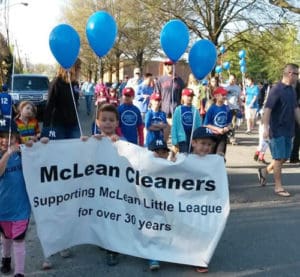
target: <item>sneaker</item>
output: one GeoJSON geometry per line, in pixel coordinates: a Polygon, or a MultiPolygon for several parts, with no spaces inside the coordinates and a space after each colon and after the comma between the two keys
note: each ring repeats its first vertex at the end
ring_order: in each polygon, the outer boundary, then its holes
{"type": "Polygon", "coordinates": [[[48,270],[52,268],[52,263],[47,259],[45,259],[42,265],[42,269],[44,270],[48,270]]]}
{"type": "Polygon", "coordinates": [[[106,257],[106,261],[107,265],[112,266],[116,265],[118,264],[118,260],[117,258],[118,254],[116,252],[108,251],[107,252],[106,257]]]}
{"type": "Polygon", "coordinates": [[[1,273],[6,274],[10,273],[11,269],[11,257],[5,257],[7,258],[2,258],[1,273]]]}
{"type": "Polygon", "coordinates": [[[159,261],[155,260],[150,260],[149,263],[149,269],[152,271],[158,270],[160,267],[159,261]]]}
{"type": "Polygon", "coordinates": [[[67,258],[71,256],[71,253],[69,249],[65,249],[65,250],[60,251],[60,256],[63,258],[67,258]]]}

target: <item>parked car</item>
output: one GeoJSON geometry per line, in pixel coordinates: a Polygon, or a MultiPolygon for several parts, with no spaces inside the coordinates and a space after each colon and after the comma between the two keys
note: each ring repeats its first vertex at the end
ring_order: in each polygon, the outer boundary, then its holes
{"type": "Polygon", "coordinates": [[[15,111],[16,111],[18,104],[22,101],[29,101],[33,102],[36,106],[38,110],[38,119],[41,119],[44,109],[46,105],[48,96],[49,80],[46,75],[32,74],[15,74],[12,76],[13,80],[9,82],[9,93],[11,94],[15,111]]]}

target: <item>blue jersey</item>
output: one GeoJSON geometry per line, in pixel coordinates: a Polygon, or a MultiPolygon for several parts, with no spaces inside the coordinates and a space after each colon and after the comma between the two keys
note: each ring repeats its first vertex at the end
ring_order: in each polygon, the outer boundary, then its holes
{"type": "Polygon", "coordinates": [[[26,189],[22,170],[21,157],[19,153],[15,153],[10,156],[4,174],[0,178],[0,221],[13,221],[24,220],[29,219],[31,210],[29,201],[26,189]]]}
{"type": "Polygon", "coordinates": [[[212,125],[221,128],[227,127],[231,122],[232,118],[231,113],[228,106],[224,104],[222,106],[218,106],[215,104],[213,104],[208,110],[205,116],[204,125],[212,125]]]}
{"type": "Polygon", "coordinates": [[[119,117],[119,125],[121,129],[122,134],[126,139],[128,141],[135,144],[138,144],[138,127],[143,126],[143,123],[140,110],[134,105],[132,104],[123,104],[118,107],[119,117]]]}
{"type": "Polygon", "coordinates": [[[11,95],[5,92],[1,92],[3,93],[0,93],[0,105],[1,113],[3,117],[11,117],[12,109],[12,100],[11,95]]]}
{"type": "Polygon", "coordinates": [[[164,134],[163,129],[156,131],[149,130],[149,128],[152,124],[163,123],[167,123],[166,116],[166,114],[162,111],[158,111],[156,112],[150,109],[151,110],[148,110],[145,116],[145,126],[147,130],[146,141],[146,145],[147,147],[150,143],[152,141],[155,139],[164,139],[164,134]]]}
{"type": "Polygon", "coordinates": [[[188,140],[188,142],[191,134],[191,133],[193,125],[193,118],[192,107],[190,106],[185,105],[181,105],[181,118],[182,124],[188,140]]]}

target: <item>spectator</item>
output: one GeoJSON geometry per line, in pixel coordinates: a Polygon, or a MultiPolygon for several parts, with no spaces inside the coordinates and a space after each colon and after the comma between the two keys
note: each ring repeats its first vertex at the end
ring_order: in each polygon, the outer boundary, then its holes
{"type": "Polygon", "coordinates": [[[240,95],[241,97],[241,91],[240,87],[236,84],[236,78],[235,74],[230,74],[229,77],[229,84],[224,88],[228,91],[227,98],[227,103],[229,107],[231,113],[232,121],[232,134],[230,138],[230,143],[234,145],[238,144],[237,143],[235,136],[235,131],[237,127],[237,116],[241,109],[241,100],[240,95]]]}
{"type": "MultiPolygon", "coordinates": [[[[300,128],[297,123],[296,125],[295,123],[295,136],[293,142],[292,151],[291,153],[289,162],[292,163],[298,163],[300,162],[299,157],[300,138],[300,128]]],[[[300,82],[298,79],[296,87],[297,103],[298,107],[300,107],[300,82]]]]}
{"type": "Polygon", "coordinates": [[[142,83],[143,80],[141,76],[141,72],[140,68],[136,67],[135,69],[134,67],[133,73],[133,77],[129,79],[125,87],[130,87],[134,89],[135,94],[136,94],[138,90],[138,86],[142,83]]]}
{"type": "Polygon", "coordinates": [[[156,85],[157,90],[161,94],[162,100],[161,110],[166,113],[168,125],[165,132],[165,141],[168,141],[172,124],[172,119],[173,113],[176,107],[180,105],[181,97],[181,92],[184,87],[184,82],[180,77],[175,75],[175,66],[173,62],[169,60],[164,61],[164,66],[166,74],[158,78],[156,85]]]}
{"type": "Polygon", "coordinates": [[[254,84],[254,80],[253,78],[248,76],[246,79],[246,91],[245,110],[245,115],[247,127],[246,134],[250,134],[252,131],[254,127],[255,119],[258,107],[258,105],[257,98],[259,94],[259,90],[258,86],[254,84]]]}
{"type": "Polygon", "coordinates": [[[283,70],[282,80],[272,87],[267,100],[264,111],[263,123],[264,125],[264,139],[270,138],[270,148],[273,160],[269,165],[258,170],[259,181],[262,186],[266,186],[266,180],[267,174],[273,171],[275,182],[275,186],[274,190],[275,194],[282,197],[286,197],[290,196],[290,193],[284,189],[282,182],[282,167],[284,162],[289,159],[291,153],[292,143],[292,139],[294,135],[295,127],[295,118],[300,125],[300,110],[297,104],[295,89],[294,87],[297,83],[299,72],[299,67],[295,64],[287,64],[283,70]]]}
{"type": "Polygon", "coordinates": [[[127,83],[129,79],[129,77],[130,76],[126,75],[124,76],[124,80],[121,81],[121,83],[118,88],[118,97],[121,98],[122,96],[122,92],[124,88],[125,88],[127,83]]]}
{"type": "Polygon", "coordinates": [[[151,93],[152,95],[154,88],[154,83],[153,78],[151,73],[146,73],[144,77],[144,79],[142,83],[138,85],[138,88],[136,93],[135,94],[134,104],[138,107],[141,113],[143,121],[145,120],[145,115],[148,109],[151,93]]]}
{"type": "Polygon", "coordinates": [[[259,108],[258,109],[258,113],[257,122],[259,126],[259,143],[256,151],[254,155],[254,160],[266,164],[268,164],[265,159],[265,152],[267,151],[268,147],[268,141],[265,140],[263,136],[264,130],[264,128],[262,120],[265,103],[270,90],[270,86],[267,84],[262,84],[258,97],[258,104],[259,108]]]}
{"type": "Polygon", "coordinates": [[[86,104],[86,109],[87,115],[89,115],[91,114],[92,102],[94,94],[95,89],[95,85],[92,81],[91,76],[83,83],[81,90],[85,98],[86,104]]]}

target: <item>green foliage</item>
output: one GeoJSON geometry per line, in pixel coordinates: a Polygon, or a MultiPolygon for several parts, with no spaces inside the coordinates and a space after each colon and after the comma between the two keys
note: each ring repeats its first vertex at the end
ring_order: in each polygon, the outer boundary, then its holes
{"type": "Polygon", "coordinates": [[[285,24],[285,25],[262,31],[255,30],[243,33],[230,40],[230,47],[221,59],[231,62],[231,71],[241,77],[238,53],[241,49],[245,49],[246,51],[247,74],[253,77],[256,81],[270,80],[275,81],[281,78],[282,73],[282,69],[286,63],[292,62],[295,63],[299,63],[300,57],[299,49],[300,45],[297,39],[297,30],[293,25],[285,24]]]}

